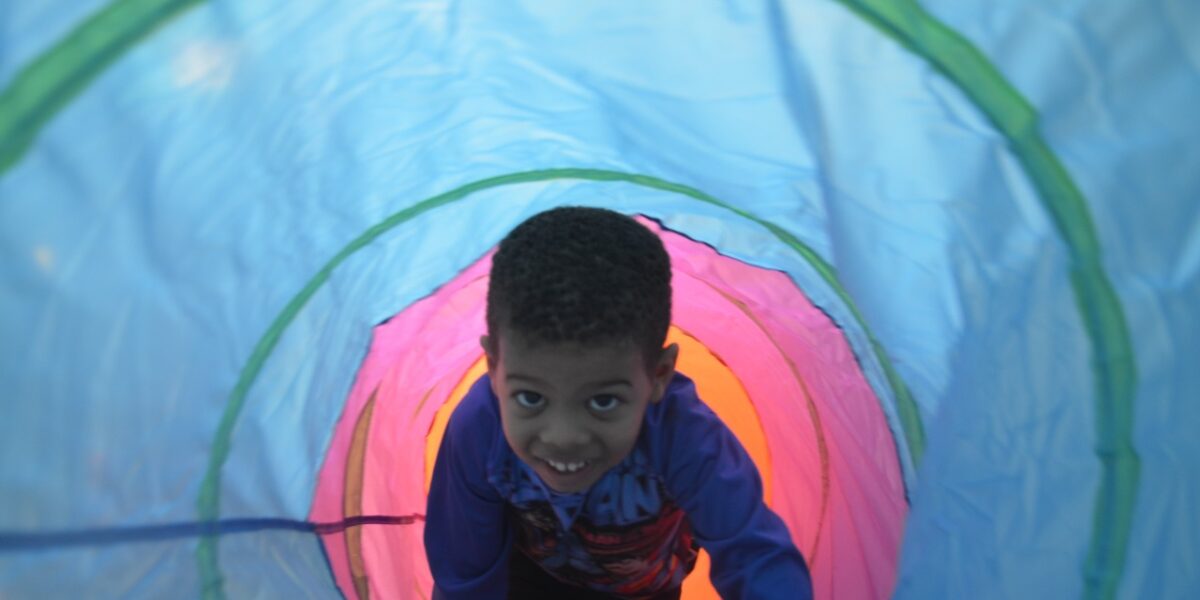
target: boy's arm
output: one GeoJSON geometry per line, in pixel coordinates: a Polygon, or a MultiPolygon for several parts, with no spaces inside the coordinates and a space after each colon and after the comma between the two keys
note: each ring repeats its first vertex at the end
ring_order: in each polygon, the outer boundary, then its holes
{"type": "Polygon", "coordinates": [[[811,577],[804,558],[795,546],[783,521],[765,505],[759,473],[747,453],[730,430],[704,405],[696,400],[680,402],[665,421],[671,422],[665,442],[668,488],[687,515],[699,544],[709,553],[712,561],[710,579],[723,599],[812,599],[811,577]]]}
{"type": "Polygon", "coordinates": [[[505,599],[508,587],[508,559],[513,537],[505,513],[505,503],[486,481],[487,457],[497,431],[489,426],[487,413],[468,397],[456,409],[449,422],[436,459],[427,505],[424,539],[427,557],[435,583],[433,598],[438,599],[505,599]]]}

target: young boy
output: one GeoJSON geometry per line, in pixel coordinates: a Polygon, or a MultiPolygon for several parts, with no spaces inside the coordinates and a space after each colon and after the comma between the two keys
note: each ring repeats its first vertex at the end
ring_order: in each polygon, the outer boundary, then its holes
{"type": "Polygon", "coordinates": [[[602,209],[568,207],[537,214],[509,233],[493,258],[487,308],[487,335],[482,338],[489,373],[476,382],[452,415],[436,461],[427,507],[425,545],[435,584],[434,598],[503,599],[679,598],[682,579],[693,569],[699,547],[712,557],[711,580],[723,598],[811,598],[809,571],[782,520],[763,504],[760,476],[742,446],[711,410],[698,399],[692,382],[674,370],[678,346],[663,347],[670,322],[671,291],[669,258],[658,236],[628,217],[602,209]]]}

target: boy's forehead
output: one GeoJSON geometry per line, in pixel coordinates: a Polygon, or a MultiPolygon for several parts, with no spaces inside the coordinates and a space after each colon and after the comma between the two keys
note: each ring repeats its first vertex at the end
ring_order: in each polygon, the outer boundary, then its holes
{"type": "Polygon", "coordinates": [[[641,353],[635,344],[629,340],[566,341],[550,341],[540,339],[511,330],[505,330],[500,333],[499,343],[501,348],[510,352],[525,354],[548,354],[566,356],[598,355],[613,356],[635,356],[641,353]]]}
{"type": "MultiPolygon", "coordinates": [[[[503,387],[495,389],[499,396],[518,389],[532,390],[539,393],[566,397],[597,393],[604,389],[614,390],[623,387],[639,395],[650,393],[655,382],[656,369],[644,359],[645,351],[631,341],[592,344],[540,342],[532,342],[511,336],[508,340],[501,335],[498,340],[489,343],[496,353],[489,357],[489,370],[493,383],[503,387]]],[[[663,354],[655,357],[656,365],[670,349],[663,349],[663,354]]]]}
{"type": "Polygon", "coordinates": [[[639,364],[643,353],[632,341],[618,340],[587,342],[568,341],[564,342],[537,340],[516,332],[502,331],[496,348],[503,363],[510,368],[521,367],[532,369],[561,365],[562,363],[579,362],[601,363],[616,368],[639,364]]]}

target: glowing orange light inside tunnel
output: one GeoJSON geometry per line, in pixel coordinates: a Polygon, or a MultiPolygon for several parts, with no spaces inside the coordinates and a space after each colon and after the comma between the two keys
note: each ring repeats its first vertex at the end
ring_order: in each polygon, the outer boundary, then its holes
{"type": "MultiPolygon", "coordinates": [[[[762,476],[767,503],[771,504],[773,479],[768,448],[758,416],[741,383],[728,367],[703,344],[673,325],[669,331],[667,343],[679,343],[680,352],[676,368],[695,382],[699,395],[734,433],[745,448],[762,476]]],[[[425,488],[428,492],[435,460],[450,416],[470,387],[486,370],[486,360],[481,356],[465,374],[436,415],[427,438],[425,456],[425,488]]],[[[690,600],[717,600],[719,597],[708,581],[709,559],[707,553],[701,552],[696,568],[684,583],[683,598],[690,600]]]]}

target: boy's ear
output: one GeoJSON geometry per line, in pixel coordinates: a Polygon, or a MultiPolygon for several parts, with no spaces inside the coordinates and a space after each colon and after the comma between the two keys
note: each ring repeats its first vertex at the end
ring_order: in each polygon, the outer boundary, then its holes
{"type": "Polygon", "coordinates": [[[485,353],[488,371],[489,375],[493,373],[495,368],[496,359],[490,337],[484,334],[480,339],[480,344],[485,353]]]}
{"type": "Polygon", "coordinates": [[[656,403],[662,399],[669,384],[675,373],[675,367],[679,352],[679,348],[677,344],[673,343],[663,349],[658,361],[655,366],[652,374],[653,384],[653,393],[651,397],[651,402],[656,403]]]}
{"type": "Polygon", "coordinates": [[[480,337],[480,344],[485,353],[487,367],[487,371],[493,395],[499,397],[499,393],[497,388],[495,374],[496,362],[496,358],[490,338],[486,335],[480,337]]]}

